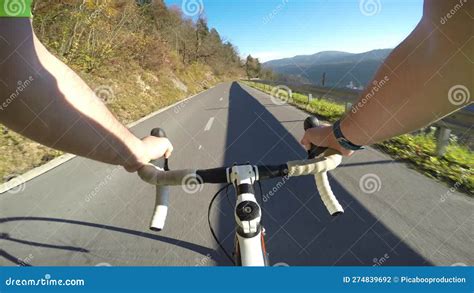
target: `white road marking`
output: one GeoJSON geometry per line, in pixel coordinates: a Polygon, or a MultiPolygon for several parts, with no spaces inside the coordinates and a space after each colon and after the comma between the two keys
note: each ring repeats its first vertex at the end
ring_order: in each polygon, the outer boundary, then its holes
{"type": "Polygon", "coordinates": [[[211,128],[214,121],[214,117],[211,117],[207,123],[205,127],[204,131],[209,131],[211,128]]]}

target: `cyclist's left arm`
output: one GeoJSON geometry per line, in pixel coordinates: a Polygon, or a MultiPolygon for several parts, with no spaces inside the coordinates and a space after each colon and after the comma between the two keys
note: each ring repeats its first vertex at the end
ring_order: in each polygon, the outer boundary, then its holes
{"type": "Polygon", "coordinates": [[[135,171],[152,159],[171,154],[172,147],[167,138],[147,137],[141,141],[120,123],[95,94],[77,74],[50,53],[36,37],[32,29],[31,20],[26,18],[0,18],[0,98],[0,122],[15,131],[31,139],[50,147],[107,163],[124,166],[128,171],[135,171]]]}

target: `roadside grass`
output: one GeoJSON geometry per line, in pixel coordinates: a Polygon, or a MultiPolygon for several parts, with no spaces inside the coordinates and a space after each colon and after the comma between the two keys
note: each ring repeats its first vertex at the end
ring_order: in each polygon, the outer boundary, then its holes
{"type": "MultiPolygon", "coordinates": [[[[472,196],[474,195],[474,153],[465,146],[461,145],[454,141],[451,141],[447,148],[444,156],[440,158],[435,155],[436,144],[436,140],[433,133],[426,134],[405,134],[374,145],[378,149],[388,154],[393,158],[407,163],[415,169],[429,177],[448,183],[451,187],[451,191],[454,189],[464,192],[472,196]]],[[[273,96],[277,96],[281,99],[322,119],[333,122],[342,117],[345,112],[345,105],[327,101],[318,97],[314,98],[308,103],[308,96],[301,93],[292,92],[292,97],[288,99],[288,93],[281,89],[277,92],[276,88],[269,85],[256,82],[244,81],[242,83],[269,94],[273,92],[273,96]]]]}

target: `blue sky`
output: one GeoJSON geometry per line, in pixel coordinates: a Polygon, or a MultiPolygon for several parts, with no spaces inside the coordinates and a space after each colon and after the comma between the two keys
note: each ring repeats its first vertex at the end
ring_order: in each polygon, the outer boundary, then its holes
{"type": "Polygon", "coordinates": [[[245,56],[249,53],[263,61],[329,50],[345,51],[356,53],[382,48],[393,48],[409,34],[421,18],[423,0],[313,0],[187,0],[165,0],[166,4],[181,7],[192,16],[197,6],[202,7],[210,27],[216,28],[223,38],[230,41],[237,46],[241,55],[245,56]]]}

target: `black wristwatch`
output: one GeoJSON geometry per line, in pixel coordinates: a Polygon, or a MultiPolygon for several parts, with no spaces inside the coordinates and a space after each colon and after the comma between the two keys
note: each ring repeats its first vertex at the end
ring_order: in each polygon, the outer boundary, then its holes
{"type": "Polygon", "coordinates": [[[341,146],[346,149],[355,151],[358,150],[363,149],[363,146],[361,146],[354,144],[347,139],[343,134],[340,127],[340,119],[333,124],[333,132],[335,136],[336,139],[341,146]]]}

